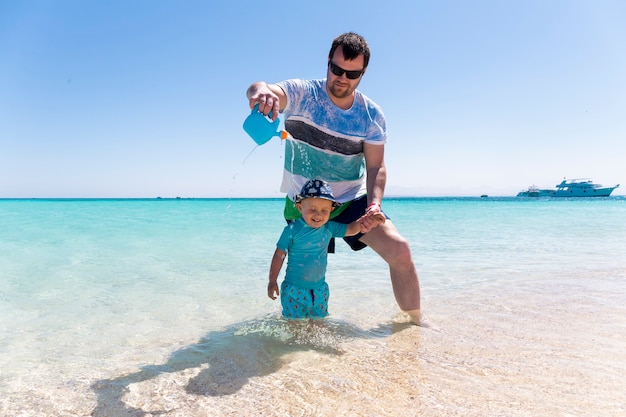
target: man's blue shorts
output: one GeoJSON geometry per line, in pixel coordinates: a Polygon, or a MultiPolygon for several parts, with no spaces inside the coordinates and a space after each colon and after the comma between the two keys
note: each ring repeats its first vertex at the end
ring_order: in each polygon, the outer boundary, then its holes
{"type": "Polygon", "coordinates": [[[299,287],[285,281],[282,281],[280,294],[283,311],[282,313],[285,318],[290,319],[315,318],[322,318],[328,316],[328,309],[329,289],[328,284],[324,281],[321,285],[314,289],[307,289],[299,287]]]}
{"type": "MultiPolygon", "coordinates": [[[[348,206],[339,214],[335,217],[331,217],[331,220],[344,224],[349,224],[356,220],[365,214],[367,207],[367,196],[365,195],[350,202],[348,206]]],[[[368,246],[359,240],[364,235],[360,232],[352,236],[346,236],[342,239],[355,251],[358,251],[368,246]]],[[[329,242],[328,253],[334,253],[334,243],[335,245],[334,238],[329,242]]],[[[383,212],[383,213],[388,220],[390,218],[383,212]]]]}

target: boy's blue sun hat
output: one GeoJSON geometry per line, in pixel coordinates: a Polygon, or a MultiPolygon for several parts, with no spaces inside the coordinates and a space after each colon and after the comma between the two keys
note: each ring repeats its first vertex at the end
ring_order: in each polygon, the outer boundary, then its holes
{"type": "Polygon", "coordinates": [[[329,200],[333,202],[333,206],[340,205],[336,200],[328,183],[322,180],[310,180],[305,183],[300,192],[295,198],[296,203],[302,202],[301,201],[306,198],[320,198],[329,200]]]}

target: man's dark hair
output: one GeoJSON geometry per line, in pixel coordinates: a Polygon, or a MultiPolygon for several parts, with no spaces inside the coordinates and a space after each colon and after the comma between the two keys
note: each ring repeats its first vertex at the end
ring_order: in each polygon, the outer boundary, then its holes
{"type": "Polygon", "coordinates": [[[340,46],[342,47],[344,59],[349,60],[356,59],[359,55],[363,55],[364,59],[364,70],[368,66],[370,55],[370,49],[365,39],[361,36],[353,32],[349,32],[341,35],[334,39],[329,54],[329,59],[332,59],[336,49],[340,46]]]}

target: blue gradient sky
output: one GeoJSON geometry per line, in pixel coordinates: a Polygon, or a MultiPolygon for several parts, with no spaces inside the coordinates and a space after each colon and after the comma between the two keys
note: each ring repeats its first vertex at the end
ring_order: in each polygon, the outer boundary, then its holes
{"type": "Polygon", "coordinates": [[[289,78],[324,78],[330,41],[341,32],[355,31],[367,37],[373,58],[359,89],[381,105],[387,117],[389,136],[386,152],[388,171],[387,195],[512,195],[532,184],[549,188],[564,178],[589,177],[606,185],[623,184],[613,195],[626,195],[626,3],[620,0],[426,1],[295,2],[221,1],[0,1],[0,197],[226,197],[257,196],[280,197],[283,144],[277,139],[257,148],[240,126],[249,112],[244,90],[255,80],[274,82],[289,78]]]}

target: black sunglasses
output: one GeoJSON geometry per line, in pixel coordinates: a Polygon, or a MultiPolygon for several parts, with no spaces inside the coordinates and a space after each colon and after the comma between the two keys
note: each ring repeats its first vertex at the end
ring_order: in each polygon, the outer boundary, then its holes
{"type": "Polygon", "coordinates": [[[363,74],[364,70],[353,70],[349,71],[342,68],[333,63],[334,62],[329,61],[329,67],[331,72],[335,75],[339,77],[340,77],[345,73],[347,78],[352,80],[357,79],[363,74]]]}

